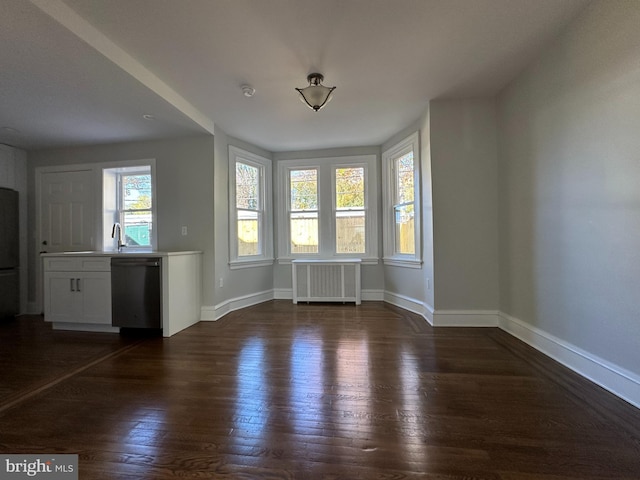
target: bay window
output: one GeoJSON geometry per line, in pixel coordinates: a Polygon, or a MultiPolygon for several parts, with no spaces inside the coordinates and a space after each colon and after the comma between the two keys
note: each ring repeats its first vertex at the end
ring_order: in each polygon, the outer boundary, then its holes
{"type": "Polygon", "coordinates": [[[282,161],[278,163],[279,203],[278,253],[280,261],[286,262],[294,258],[359,258],[366,262],[377,263],[377,210],[376,206],[377,188],[375,155],[282,161]]]}
{"type": "Polygon", "coordinates": [[[271,175],[271,162],[267,159],[242,150],[230,145],[229,150],[229,200],[230,210],[229,214],[230,228],[230,265],[232,269],[272,264],[273,256],[272,240],[271,175]]]}
{"type": "Polygon", "coordinates": [[[383,172],[384,178],[383,199],[385,212],[383,216],[384,222],[384,263],[392,265],[419,268],[421,264],[420,241],[420,190],[418,133],[415,133],[389,149],[383,153],[383,172]]]}

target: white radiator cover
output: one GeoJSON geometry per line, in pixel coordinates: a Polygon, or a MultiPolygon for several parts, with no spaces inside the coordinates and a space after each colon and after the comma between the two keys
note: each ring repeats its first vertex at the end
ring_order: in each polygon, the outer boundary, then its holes
{"type": "Polygon", "coordinates": [[[293,303],[304,302],[353,302],[357,305],[361,305],[361,286],[360,259],[298,259],[292,261],[292,277],[293,303]]]}

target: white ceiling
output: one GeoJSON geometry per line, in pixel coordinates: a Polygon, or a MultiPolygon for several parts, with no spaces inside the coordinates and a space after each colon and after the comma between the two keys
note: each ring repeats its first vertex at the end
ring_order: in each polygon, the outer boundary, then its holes
{"type": "Polygon", "coordinates": [[[211,133],[214,124],[229,134],[272,151],[281,151],[380,144],[418,118],[430,99],[495,95],[541,52],[590,1],[586,0],[64,0],[0,0],[0,142],[28,149],[148,139],[211,133]],[[308,72],[323,72],[326,86],[337,86],[332,102],[317,114],[300,102],[294,88],[305,86],[308,72]],[[248,82],[257,90],[254,98],[243,97],[240,86],[248,82]],[[156,120],[145,120],[142,114],[153,114],[156,120]]]}

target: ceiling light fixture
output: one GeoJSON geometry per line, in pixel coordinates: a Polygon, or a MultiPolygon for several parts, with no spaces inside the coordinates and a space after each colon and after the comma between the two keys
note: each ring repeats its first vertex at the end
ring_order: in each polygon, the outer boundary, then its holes
{"type": "Polygon", "coordinates": [[[249,85],[247,84],[241,86],[241,89],[245,97],[250,98],[255,94],[255,89],[249,85]]]}
{"type": "Polygon", "coordinates": [[[317,112],[327,104],[332,99],[332,93],[336,87],[327,87],[321,84],[324,79],[323,74],[317,73],[312,73],[307,76],[309,86],[302,88],[295,88],[301,94],[301,100],[305,103],[312,109],[317,112]]]}

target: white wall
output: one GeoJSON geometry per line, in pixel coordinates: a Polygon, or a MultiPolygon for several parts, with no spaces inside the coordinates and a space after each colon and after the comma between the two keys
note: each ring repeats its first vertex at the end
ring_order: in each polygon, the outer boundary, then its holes
{"type": "Polygon", "coordinates": [[[628,371],[640,374],[640,169],[640,2],[608,1],[593,3],[547,51],[543,56],[498,97],[499,126],[501,310],[541,331],[628,371]]]}
{"type": "Polygon", "coordinates": [[[386,141],[380,150],[384,152],[414,133],[419,131],[419,147],[421,186],[421,234],[422,266],[418,269],[388,265],[384,265],[384,273],[386,300],[393,303],[421,314],[425,314],[431,319],[434,302],[433,275],[433,234],[431,164],[429,119],[429,110],[427,107],[421,118],[386,141]]]}
{"type": "MultiPolygon", "coordinates": [[[[215,196],[214,200],[215,212],[215,290],[214,301],[204,305],[208,312],[206,319],[213,319],[228,311],[228,301],[249,296],[255,300],[247,299],[248,304],[260,299],[254,295],[273,290],[273,266],[266,266],[232,270],[229,267],[230,252],[229,247],[229,174],[228,168],[229,158],[229,145],[232,145],[268,159],[272,159],[272,154],[255,146],[226,135],[223,130],[216,125],[215,143],[215,196]],[[223,287],[219,286],[222,278],[223,287]]],[[[242,302],[238,306],[246,305],[242,302]]]]}
{"type": "Polygon", "coordinates": [[[497,199],[497,149],[495,104],[493,99],[466,99],[460,100],[432,100],[429,107],[431,168],[433,195],[434,306],[436,311],[498,311],[499,301],[498,228],[497,199]]]}
{"type": "MultiPolygon", "coordinates": [[[[156,158],[156,177],[158,249],[164,251],[195,250],[203,251],[203,301],[212,303],[214,290],[214,234],[213,211],[214,207],[213,188],[214,170],[213,166],[214,144],[212,135],[158,141],[136,142],[81,147],[40,150],[28,152],[29,230],[29,262],[30,272],[35,272],[35,265],[38,260],[35,236],[35,167],[47,166],[84,164],[156,158]],[[181,226],[188,226],[188,236],[181,236],[181,226]]],[[[32,302],[36,297],[35,277],[32,273],[30,277],[29,297],[32,302]]]]}
{"type": "Polygon", "coordinates": [[[420,135],[420,139],[422,202],[422,245],[423,267],[424,302],[426,309],[425,314],[429,317],[433,312],[435,303],[434,262],[434,240],[433,217],[433,184],[431,150],[430,111],[428,107],[418,124],[420,135]]]}

